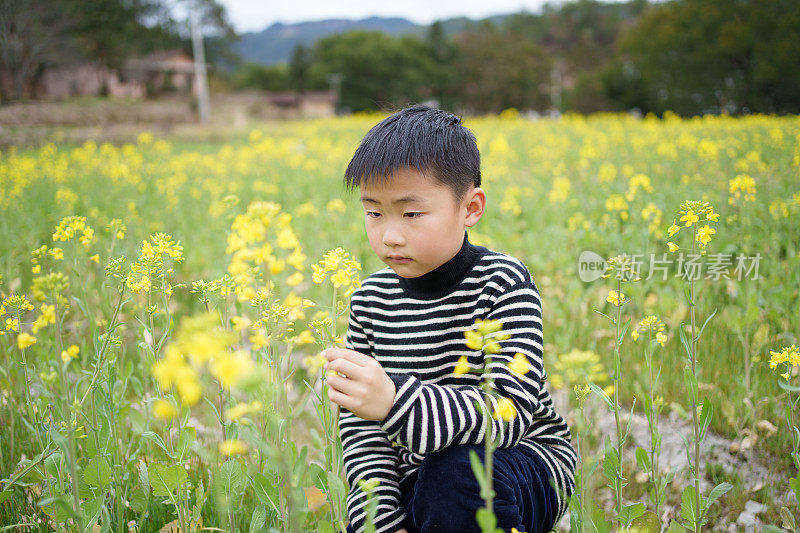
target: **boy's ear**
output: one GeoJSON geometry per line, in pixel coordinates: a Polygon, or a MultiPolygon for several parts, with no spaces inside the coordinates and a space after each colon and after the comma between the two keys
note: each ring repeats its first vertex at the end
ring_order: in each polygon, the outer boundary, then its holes
{"type": "Polygon", "coordinates": [[[471,227],[476,224],[481,217],[485,209],[486,203],[486,195],[484,190],[478,187],[472,189],[467,193],[466,204],[466,213],[465,224],[467,227],[471,227]]]}

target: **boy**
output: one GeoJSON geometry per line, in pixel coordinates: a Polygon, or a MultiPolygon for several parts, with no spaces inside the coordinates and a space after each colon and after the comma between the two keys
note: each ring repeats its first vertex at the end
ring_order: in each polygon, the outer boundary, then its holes
{"type": "MultiPolygon", "coordinates": [[[[468,459],[472,449],[484,460],[483,418],[474,400],[485,402],[479,383],[485,360],[481,351],[467,348],[464,332],[474,329],[476,319],[499,320],[511,338],[499,341],[500,353],[493,355],[491,372],[498,394],[512,401],[516,416],[507,423],[501,417],[491,419],[493,437],[504,423],[501,444],[493,456],[496,524],[506,531],[549,531],[565,512],[573,489],[576,457],[566,422],[553,408],[542,363],[541,310],[538,291],[526,267],[516,258],[469,243],[465,228],[476,224],[484,212],[486,194],[480,187],[480,157],[474,136],[451,114],[417,104],[393,114],[371,129],[362,141],[344,174],[348,189],[360,189],[370,247],[389,266],[369,276],[353,294],[346,348],[325,349],[326,368],[339,374],[328,374],[330,401],[341,406],[339,428],[350,491],[346,500],[351,533],[365,530],[366,498],[356,481],[378,477],[376,532],[479,531],[474,512],[484,504],[468,459]],[[518,373],[506,366],[521,352],[531,364],[528,372],[518,373]],[[471,372],[453,373],[460,356],[466,356],[471,372]]],[[[492,398],[491,412],[495,412],[498,403],[492,398]]]]}

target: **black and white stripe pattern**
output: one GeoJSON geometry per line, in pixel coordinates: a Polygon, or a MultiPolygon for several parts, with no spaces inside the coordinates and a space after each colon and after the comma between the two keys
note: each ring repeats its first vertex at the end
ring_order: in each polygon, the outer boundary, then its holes
{"type": "MultiPolygon", "coordinates": [[[[568,496],[572,494],[577,459],[567,424],[553,408],[552,399],[545,385],[547,376],[543,366],[541,306],[538,291],[527,268],[518,260],[502,253],[470,245],[468,251],[475,255],[464,278],[443,295],[433,291],[415,291],[388,267],[364,279],[361,287],[353,293],[346,347],[375,357],[397,385],[395,403],[384,421],[365,421],[342,407],[339,424],[344,453],[344,465],[350,488],[346,503],[353,530],[363,532],[366,500],[356,481],[376,477],[381,481],[376,491],[379,499],[375,524],[377,532],[396,532],[406,514],[400,503],[400,481],[417,470],[425,455],[456,444],[484,444],[484,420],[475,402],[485,403],[485,395],[479,387],[482,372],[493,378],[497,392],[512,401],[518,414],[510,423],[491,419],[492,437],[502,430],[500,447],[528,446],[543,459],[552,473],[559,499],[559,519],[567,510],[568,496]],[[511,338],[498,342],[502,351],[494,356],[487,371],[482,352],[466,348],[464,332],[474,329],[476,319],[498,319],[511,338]],[[516,353],[524,353],[532,367],[524,376],[507,368],[516,353]],[[466,355],[473,373],[453,375],[454,367],[461,355],[466,355]]],[[[459,254],[464,258],[467,242],[459,254]]],[[[494,412],[496,400],[490,400],[494,412]]]]}

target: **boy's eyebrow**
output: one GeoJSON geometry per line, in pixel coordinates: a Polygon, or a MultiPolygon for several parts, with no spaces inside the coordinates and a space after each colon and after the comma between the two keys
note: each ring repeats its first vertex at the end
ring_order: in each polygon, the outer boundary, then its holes
{"type": "MultiPolygon", "coordinates": [[[[424,203],[424,198],[416,195],[408,195],[397,199],[392,202],[392,204],[413,203],[424,203]]],[[[360,200],[364,203],[380,204],[381,203],[374,199],[367,196],[361,196],[360,200]]]]}

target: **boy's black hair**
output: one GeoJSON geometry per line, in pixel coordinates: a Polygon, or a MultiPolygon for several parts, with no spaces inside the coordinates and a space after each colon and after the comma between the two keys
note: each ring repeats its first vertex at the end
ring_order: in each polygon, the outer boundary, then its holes
{"type": "Polygon", "coordinates": [[[472,132],[462,125],[460,118],[450,113],[424,105],[418,104],[403,109],[391,115],[376,125],[365,135],[346,169],[344,177],[347,189],[352,191],[364,184],[387,178],[401,168],[410,167],[422,173],[429,173],[441,183],[450,187],[459,202],[472,184],[478,188],[481,182],[480,157],[475,137],[472,132]]]}

